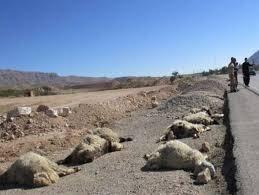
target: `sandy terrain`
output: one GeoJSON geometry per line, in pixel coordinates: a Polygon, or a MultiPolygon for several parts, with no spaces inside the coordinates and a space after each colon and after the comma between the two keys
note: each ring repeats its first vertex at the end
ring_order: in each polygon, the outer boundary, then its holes
{"type": "MultiPolygon", "coordinates": [[[[191,108],[195,108],[203,106],[210,106],[213,112],[222,113],[224,100],[223,97],[225,86],[223,81],[207,80],[203,80],[192,84],[184,82],[177,86],[172,86],[138,89],[134,89],[134,94],[129,90],[122,90],[125,97],[114,96],[118,91],[103,93],[110,93],[108,103],[101,102],[100,105],[93,105],[82,104],[88,98],[95,98],[86,94],[86,98],[78,97],[78,101],[83,105],[74,108],[72,115],[67,118],[57,119],[50,122],[51,128],[54,124],[57,126],[39,136],[34,132],[25,136],[11,141],[4,141],[0,143],[1,155],[5,157],[0,165],[0,168],[5,169],[10,163],[14,159],[21,154],[31,150],[43,155],[47,156],[54,160],[58,160],[70,153],[72,149],[87,132],[90,127],[97,126],[95,122],[100,122],[106,126],[110,127],[120,135],[133,137],[134,141],[125,143],[125,147],[124,151],[107,154],[97,159],[93,162],[81,166],[82,171],[72,175],[60,179],[58,183],[48,187],[35,189],[23,189],[12,186],[6,186],[1,189],[3,194],[88,194],[229,194],[227,190],[228,183],[225,179],[225,168],[228,164],[225,160],[225,149],[224,145],[226,133],[226,129],[222,122],[218,125],[211,126],[212,130],[204,133],[199,139],[186,138],[180,140],[199,150],[204,141],[210,142],[211,150],[208,154],[210,161],[215,165],[218,177],[206,185],[199,186],[194,184],[191,172],[180,170],[165,170],[153,172],[148,172],[143,170],[145,163],[143,155],[153,151],[160,144],[156,144],[156,140],[161,136],[164,129],[173,122],[176,118],[180,118],[189,113],[191,108]],[[161,103],[159,107],[151,109],[150,102],[150,96],[157,95],[159,103],[161,103]],[[148,90],[153,91],[146,96],[139,92],[148,90]],[[58,128],[65,123],[69,123],[69,128],[58,128]],[[102,118],[90,118],[94,115],[102,115],[102,118]]],[[[98,100],[106,100],[107,97],[100,92],[95,92],[92,94],[99,94],[98,100]]],[[[15,121],[21,127],[28,118],[15,121]]],[[[52,99],[55,106],[60,104],[59,100],[52,99]]],[[[43,124],[49,130],[44,119],[39,125],[40,128],[43,124]]],[[[67,96],[65,104],[69,104],[71,100],[67,96]]],[[[37,117],[44,118],[42,115],[34,117],[35,122],[39,120],[37,117]]],[[[31,129],[35,131],[36,125],[31,129]]]]}
{"type": "Polygon", "coordinates": [[[156,91],[160,89],[166,87],[164,86],[156,86],[152,87],[136,88],[126,89],[110,90],[94,92],[87,92],[70,94],[58,95],[46,96],[28,97],[6,98],[0,98],[0,114],[2,111],[2,113],[16,106],[23,105],[32,106],[36,106],[41,104],[48,105],[53,107],[58,106],[73,106],[77,105],[81,103],[95,104],[96,103],[114,99],[116,98],[125,96],[138,93],[138,92],[145,91],[149,92],[150,91],[156,91]]]}

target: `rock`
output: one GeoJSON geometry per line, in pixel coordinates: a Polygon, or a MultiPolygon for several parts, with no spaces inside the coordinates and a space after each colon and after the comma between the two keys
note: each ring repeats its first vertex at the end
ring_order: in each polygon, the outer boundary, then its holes
{"type": "Polygon", "coordinates": [[[29,117],[33,118],[35,115],[36,114],[32,112],[29,116],[29,117]]]}
{"type": "Polygon", "coordinates": [[[4,163],[6,160],[4,157],[0,157],[0,163],[4,163]]]}
{"type": "Polygon", "coordinates": [[[9,138],[9,140],[14,140],[15,138],[14,134],[11,134],[9,138]]]}
{"type": "Polygon", "coordinates": [[[38,112],[45,112],[50,109],[49,106],[45,105],[39,105],[37,109],[35,110],[38,112]]]}
{"type": "Polygon", "coordinates": [[[201,152],[209,152],[210,150],[210,144],[208,142],[204,142],[202,145],[201,152]]]}
{"type": "Polygon", "coordinates": [[[5,138],[9,137],[9,133],[5,132],[4,131],[1,135],[1,138],[5,138]]]}
{"type": "Polygon", "coordinates": [[[16,124],[12,124],[10,128],[13,132],[14,131],[18,129],[18,126],[16,124]]]}
{"type": "Polygon", "coordinates": [[[152,108],[154,108],[158,106],[159,104],[157,101],[157,100],[156,96],[152,96],[151,98],[151,102],[152,108]]]}
{"type": "Polygon", "coordinates": [[[25,130],[31,129],[32,127],[32,125],[30,124],[26,124],[24,127],[25,130]]]}
{"type": "Polygon", "coordinates": [[[7,119],[7,116],[5,115],[0,115],[0,124],[4,123],[7,119]]]}
{"type": "Polygon", "coordinates": [[[10,117],[10,119],[9,117],[7,121],[9,122],[13,122],[15,118],[14,117],[10,117]]]}
{"type": "Polygon", "coordinates": [[[147,92],[143,91],[145,92],[141,92],[143,93],[141,94],[143,97],[147,97],[147,92]]]}
{"type": "Polygon", "coordinates": [[[25,136],[24,132],[23,132],[19,130],[15,132],[15,135],[18,137],[24,137],[25,136]]]}
{"type": "Polygon", "coordinates": [[[151,99],[151,101],[157,101],[157,100],[156,96],[152,96],[151,99]]]}
{"type": "Polygon", "coordinates": [[[33,123],[33,119],[29,119],[27,122],[27,124],[32,124],[33,123]]]}
{"type": "Polygon", "coordinates": [[[207,184],[210,180],[211,182],[211,176],[210,171],[207,167],[206,169],[199,173],[197,177],[196,182],[198,184],[202,184],[200,185],[204,184],[207,184]]]}
{"type": "Polygon", "coordinates": [[[31,107],[18,107],[8,112],[7,115],[8,118],[21,116],[30,115],[32,111],[31,107]]]}
{"type": "Polygon", "coordinates": [[[193,137],[193,139],[198,139],[199,137],[199,135],[198,134],[194,134],[193,137]]]}
{"type": "Polygon", "coordinates": [[[49,109],[45,111],[45,114],[50,117],[54,118],[58,117],[58,111],[55,109],[49,109]]]}
{"type": "Polygon", "coordinates": [[[67,117],[68,115],[72,113],[71,108],[67,107],[62,107],[64,108],[59,108],[58,111],[58,115],[63,117],[67,117]]]}
{"type": "Polygon", "coordinates": [[[213,113],[212,118],[217,119],[223,119],[224,118],[224,114],[214,114],[213,113]]]}
{"type": "Polygon", "coordinates": [[[159,103],[156,101],[152,101],[151,106],[152,104],[152,108],[155,108],[159,106],[159,103]]]}

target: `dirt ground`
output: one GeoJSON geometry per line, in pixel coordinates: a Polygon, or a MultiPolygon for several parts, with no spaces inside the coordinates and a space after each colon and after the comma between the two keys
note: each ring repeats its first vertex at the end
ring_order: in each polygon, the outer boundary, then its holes
{"type": "Polygon", "coordinates": [[[86,103],[90,104],[94,104],[105,101],[110,100],[116,99],[116,98],[134,94],[144,91],[156,91],[160,89],[165,87],[165,85],[163,86],[159,86],[139,88],[138,88],[111,90],[92,92],[81,92],[72,94],[56,95],[47,96],[27,97],[5,98],[0,98],[0,113],[6,112],[7,111],[17,106],[23,106],[21,105],[31,106],[34,108],[41,104],[46,105],[53,107],[64,106],[71,106],[71,107],[86,103]]]}
{"type": "MultiPolygon", "coordinates": [[[[0,166],[3,170],[19,155],[28,151],[32,150],[40,154],[45,155],[54,160],[58,160],[70,153],[72,149],[87,132],[91,127],[98,126],[107,126],[111,128],[122,136],[133,137],[134,141],[125,143],[125,147],[124,151],[107,154],[97,159],[93,162],[81,166],[82,171],[60,179],[58,183],[48,187],[35,189],[10,189],[2,188],[4,194],[22,193],[31,194],[55,194],[59,193],[66,194],[173,194],[228,194],[227,189],[227,183],[224,177],[223,172],[225,153],[224,146],[224,141],[226,134],[226,129],[223,124],[211,126],[212,130],[202,134],[199,139],[186,138],[180,140],[194,148],[199,149],[204,141],[210,142],[211,150],[208,154],[210,160],[215,166],[217,173],[217,177],[207,185],[195,185],[191,172],[180,170],[167,170],[152,172],[142,171],[145,164],[143,157],[145,153],[149,153],[158,147],[156,140],[163,134],[163,130],[177,118],[180,118],[189,113],[191,108],[198,108],[202,106],[210,106],[213,112],[222,113],[224,101],[223,96],[226,85],[224,80],[212,79],[205,79],[179,82],[176,86],[166,86],[155,89],[151,88],[150,93],[142,93],[147,89],[138,89],[136,93],[129,96],[120,97],[98,104],[83,104],[73,109],[73,114],[67,118],[57,121],[49,122],[54,127],[50,131],[38,133],[38,132],[33,133],[27,132],[26,136],[13,140],[0,143],[2,162],[0,166]],[[157,108],[151,109],[150,98],[155,95],[161,103],[157,108]],[[61,124],[66,126],[64,131],[64,127],[59,128],[61,124]],[[92,117],[94,115],[100,118],[92,117]],[[56,122],[56,126],[52,124],[56,122]]],[[[21,127],[28,118],[16,121],[21,127]]],[[[45,116],[38,115],[33,120],[37,121],[45,116]]],[[[38,126],[46,125],[46,129],[50,129],[44,121],[38,126]]],[[[35,125],[32,129],[36,129],[35,125]]]]}

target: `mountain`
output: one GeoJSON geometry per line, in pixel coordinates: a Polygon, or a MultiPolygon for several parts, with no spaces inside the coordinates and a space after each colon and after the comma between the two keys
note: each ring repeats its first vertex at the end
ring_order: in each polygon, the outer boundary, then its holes
{"type": "Polygon", "coordinates": [[[54,73],[32,72],[28,72],[12,70],[0,70],[0,88],[26,88],[42,86],[47,86],[60,87],[78,85],[87,85],[91,84],[107,82],[111,80],[111,79],[104,77],[88,77],[66,76],[59,76],[58,74],[54,73]]]}
{"type": "Polygon", "coordinates": [[[251,57],[248,58],[250,59],[248,59],[250,63],[257,65],[259,65],[259,49],[258,51],[254,53],[251,57]]]}
{"type": "Polygon", "coordinates": [[[151,86],[158,85],[163,85],[170,84],[170,80],[169,77],[121,77],[112,79],[105,77],[90,77],[68,76],[60,76],[55,73],[31,72],[18,71],[14,70],[0,70],[0,89],[26,89],[45,86],[66,89],[81,89],[100,90],[109,89],[130,88],[151,86]]]}

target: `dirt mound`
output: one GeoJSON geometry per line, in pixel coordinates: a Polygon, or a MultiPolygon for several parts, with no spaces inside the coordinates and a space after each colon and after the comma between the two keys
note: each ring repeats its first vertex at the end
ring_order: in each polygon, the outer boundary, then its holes
{"type": "Polygon", "coordinates": [[[116,120],[128,115],[128,113],[138,110],[148,108],[152,108],[152,97],[156,97],[157,101],[160,102],[169,98],[171,95],[177,93],[170,87],[166,87],[158,91],[154,91],[146,92],[144,91],[137,94],[132,95],[128,95],[125,97],[121,97],[101,103],[92,105],[90,104],[81,104],[77,107],[73,109],[73,113],[68,117],[69,124],[72,128],[79,129],[83,128],[90,125],[94,126],[101,127],[109,125],[112,121],[116,120]]]}
{"type": "Polygon", "coordinates": [[[39,112],[32,112],[34,113],[30,116],[26,116],[16,117],[11,121],[6,121],[0,125],[0,141],[4,141],[11,140],[22,137],[30,135],[41,135],[50,132],[57,131],[61,132],[62,131],[69,126],[67,124],[67,119],[62,117],[58,118],[51,118],[46,115],[46,114],[39,112]]]}
{"type": "Polygon", "coordinates": [[[33,151],[45,155],[51,152],[71,147],[71,145],[76,144],[81,139],[82,135],[86,135],[89,129],[95,127],[101,127],[108,126],[115,120],[128,116],[133,111],[152,108],[152,97],[156,97],[157,101],[160,102],[167,99],[171,96],[176,93],[172,87],[168,86],[155,91],[144,91],[134,94],[111,99],[100,103],[92,104],[82,104],[72,109],[72,113],[66,117],[60,117],[52,118],[48,116],[43,112],[39,112],[33,111],[31,116],[26,116],[16,117],[13,119],[5,122],[0,125],[0,155],[5,161],[29,151],[33,151]]]}
{"type": "Polygon", "coordinates": [[[179,82],[177,90],[182,89],[182,91],[181,95],[176,96],[170,99],[164,106],[159,109],[162,110],[167,109],[178,110],[183,110],[183,112],[188,112],[190,109],[195,108],[200,108],[203,106],[207,106],[211,108],[214,112],[219,112],[220,109],[223,102],[223,95],[226,88],[226,85],[225,85],[221,82],[211,79],[199,80],[194,81],[194,80],[190,78],[188,79],[184,79],[183,81],[179,82]],[[187,88],[182,88],[184,86],[187,88]]]}
{"type": "Polygon", "coordinates": [[[209,106],[211,109],[216,111],[220,109],[220,106],[218,105],[222,104],[223,100],[218,98],[213,97],[209,96],[214,94],[212,94],[206,93],[208,94],[202,93],[204,94],[197,94],[194,93],[186,95],[181,95],[171,98],[164,106],[160,108],[161,112],[163,110],[173,110],[177,111],[179,110],[184,112],[187,113],[193,108],[199,108],[203,106],[209,106]]]}
{"type": "Polygon", "coordinates": [[[188,94],[187,93],[195,91],[199,91],[214,92],[214,93],[222,96],[222,91],[223,93],[226,87],[223,84],[216,80],[210,79],[205,79],[207,80],[203,80],[197,81],[188,86],[187,85],[185,89],[182,90],[183,95],[184,94],[188,94]]]}

